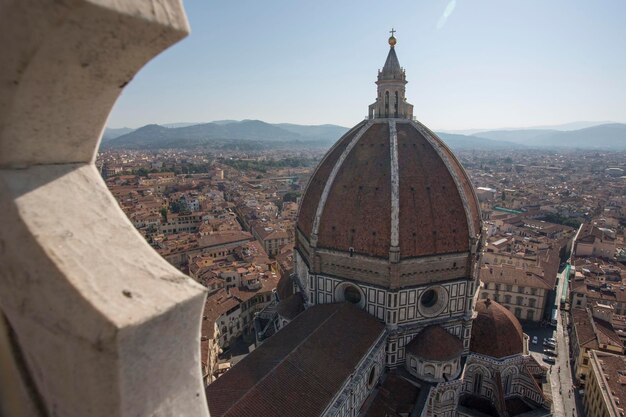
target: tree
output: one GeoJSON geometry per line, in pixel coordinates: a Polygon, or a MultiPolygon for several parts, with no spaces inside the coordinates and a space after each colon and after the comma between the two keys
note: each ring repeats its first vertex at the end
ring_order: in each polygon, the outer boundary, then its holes
{"type": "Polygon", "coordinates": [[[143,168],[140,168],[136,170],[135,174],[139,176],[146,177],[147,177],[148,173],[149,173],[147,169],[143,168]]]}
{"type": "Polygon", "coordinates": [[[187,210],[187,208],[186,204],[182,201],[175,201],[170,204],[170,208],[173,213],[177,213],[182,212],[187,210]]]}
{"type": "Polygon", "coordinates": [[[296,202],[298,197],[300,197],[301,193],[299,192],[289,191],[283,195],[283,202],[296,202]]]}
{"type": "Polygon", "coordinates": [[[160,211],[163,221],[164,222],[166,223],[167,221],[167,208],[163,207],[162,207],[160,211]]]}

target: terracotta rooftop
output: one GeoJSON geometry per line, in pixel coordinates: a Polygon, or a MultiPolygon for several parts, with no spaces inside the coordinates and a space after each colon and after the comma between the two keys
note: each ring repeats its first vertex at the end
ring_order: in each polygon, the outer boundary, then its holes
{"type": "Polygon", "coordinates": [[[623,348],[622,342],[611,323],[605,321],[594,317],[589,309],[573,308],[571,311],[573,320],[573,324],[577,341],[580,347],[584,347],[590,349],[599,349],[601,345],[611,345],[617,348],[623,348]]]}
{"type": "Polygon", "coordinates": [[[421,389],[413,383],[400,375],[397,370],[393,370],[386,376],[384,381],[375,394],[374,398],[363,406],[367,411],[361,410],[363,417],[398,416],[410,414],[414,407],[421,389]]]}
{"type": "Polygon", "coordinates": [[[289,274],[284,274],[280,276],[276,289],[279,297],[279,299],[284,299],[294,294],[293,283],[289,274]]]}
{"type": "MultiPolygon", "coordinates": [[[[523,268],[502,264],[497,265],[491,265],[483,266],[480,270],[480,280],[485,283],[494,283],[516,285],[532,288],[540,288],[550,290],[554,287],[544,279],[542,268],[523,268]]],[[[549,280],[554,281],[551,275],[549,280]]]]}
{"type": "Polygon", "coordinates": [[[301,293],[299,292],[280,301],[277,306],[277,310],[278,314],[288,320],[293,320],[296,316],[304,311],[304,301],[301,293]]]}
{"type": "Polygon", "coordinates": [[[248,240],[248,241],[253,239],[252,235],[248,232],[240,231],[228,231],[226,232],[220,232],[209,235],[202,236],[199,240],[199,246],[204,247],[209,247],[216,246],[248,240]]]}
{"type": "MultiPolygon", "coordinates": [[[[351,247],[356,253],[388,259],[391,242],[392,190],[391,178],[392,174],[390,128],[388,121],[370,124],[342,161],[341,156],[362,128],[360,124],[343,136],[324,158],[311,178],[302,200],[297,226],[306,238],[310,239],[318,208],[321,212],[318,233],[318,247],[348,252],[351,247]],[[329,182],[327,199],[323,200],[323,190],[329,182]],[[336,177],[331,176],[336,164],[336,177]]],[[[399,244],[401,258],[408,258],[470,251],[470,224],[476,234],[480,232],[480,213],[469,177],[449,149],[434,135],[421,126],[399,121],[396,125],[397,137],[399,192],[399,244]],[[463,201],[467,204],[468,216],[463,201]]]]}
{"type": "Polygon", "coordinates": [[[623,408],[624,403],[626,403],[626,356],[595,351],[594,350],[591,356],[593,360],[597,360],[603,374],[603,378],[605,382],[599,385],[606,387],[606,392],[612,401],[611,409],[623,408]]]}
{"type": "Polygon", "coordinates": [[[523,332],[521,325],[515,316],[506,308],[494,301],[487,299],[478,301],[475,308],[477,315],[473,322],[471,336],[470,351],[495,358],[502,358],[513,355],[522,353],[524,345],[523,332]]]}
{"type": "Polygon", "coordinates": [[[607,233],[602,230],[602,228],[596,226],[589,223],[585,223],[581,229],[577,241],[580,242],[589,243],[593,243],[597,239],[603,241],[613,242],[615,239],[607,233]]]}
{"type": "Polygon", "coordinates": [[[283,329],[270,338],[230,370],[207,387],[206,392],[211,417],[228,416],[247,417],[284,416],[311,417],[320,415],[355,369],[361,359],[384,332],[384,325],[367,313],[348,303],[319,305],[309,308],[283,329]]]}
{"type": "Polygon", "coordinates": [[[420,358],[435,361],[447,361],[459,357],[463,350],[463,344],[461,340],[447,331],[442,327],[438,325],[431,325],[423,329],[406,347],[406,351],[420,358]]]}

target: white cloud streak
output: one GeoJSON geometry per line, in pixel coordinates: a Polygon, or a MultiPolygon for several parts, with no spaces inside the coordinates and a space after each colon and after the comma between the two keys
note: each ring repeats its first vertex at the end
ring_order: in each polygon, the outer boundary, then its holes
{"type": "Polygon", "coordinates": [[[448,18],[454,11],[456,7],[456,0],[451,0],[447,5],[442,15],[438,21],[437,24],[437,30],[442,29],[446,22],[448,18]]]}

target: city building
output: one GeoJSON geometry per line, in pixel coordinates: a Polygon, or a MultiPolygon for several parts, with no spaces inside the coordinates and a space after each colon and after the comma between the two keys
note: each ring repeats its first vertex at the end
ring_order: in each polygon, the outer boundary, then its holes
{"type": "Polygon", "coordinates": [[[622,417],[625,415],[626,399],[626,356],[620,355],[593,350],[589,352],[589,378],[588,376],[584,397],[584,408],[586,417],[622,417]]]}
{"type": "Polygon", "coordinates": [[[597,303],[613,307],[615,314],[626,315],[626,267],[622,264],[611,262],[596,258],[585,258],[581,259],[574,259],[572,268],[573,276],[571,283],[570,302],[573,307],[584,309],[597,303]]]}
{"type": "Polygon", "coordinates": [[[519,320],[536,321],[542,321],[546,316],[546,309],[549,292],[553,289],[556,276],[545,277],[542,268],[523,268],[500,264],[483,266],[480,270],[480,279],[483,284],[481,292],[481,299],[489,298],[498,302],[510,310],[519,320]]]}
{"type": "Polygon", "coordinates": [[[164,234],[175,234],[183,232],[197,232],[200,226],[204,221],[208,220],[208,216],[200,212],[187,212],[183,213],[175,213],[169,214],[167,220],[161,223],[159,227],[159,231],[164,234]]]}
{"type": "Polygon", "coordinates": [[[480,252],[483,242],[479,203],[467,174],[453,153],[433,132],[412,118],[413,108],[405,99],[406,78],[395,51],[396,40],[392,33],[387,59],[377,78],[377,101],[369,107],[369,119],[357,124],[330,149],[312,176],[302,198],[296,225],[293,282],[300,296],[280,297],[259,314],[260,319],[278,321],[277,331],[240,362],[206,388],[211,416],[382,416],[387,415],[454,416],[550,416],[550,405],[536,381],[544,378],[544,370],[528,352],[528,339],[514,315],[492,299],[478,300],[480,252]]]}
{"type": "Polygon", "coordinates": [[[607,228],[596,226],[592,224],[586,223],[581,226],[575,239],[574,254],[579,257],[590,256],[612,259],[616,253],[616,248],[615,231],[607,228]]]}
{"type": "Polygon", "coordinates": [[[585,384],[589,371],[589,353],[593,350],[597,350],[605,352],[620,354],[624,354],[624,345],[612,324],[613,318],[613,309],[612,307],[599,304],[585,309],[577,308],[571,308],[571,323],[572,323],[570,340],[571,356],[574,361],[574,369],[576,377],[579,383],[585,384]]]}
{"type": "Polygon", "coordinates": [[[266,252],[270,256],[274,256],[279,253],[281,248],[291,242],[290,234],[285,229],[272,227],[274,225],[259,223],[252,227],[251,230],[256,239],[262,244],[266,252]]]}

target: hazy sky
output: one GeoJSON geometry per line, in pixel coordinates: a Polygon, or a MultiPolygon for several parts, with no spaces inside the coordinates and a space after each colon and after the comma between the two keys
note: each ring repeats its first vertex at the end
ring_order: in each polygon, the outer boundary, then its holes
{"type": "Polygon", "coordinates": [[[192,33],[146,65],[122,93],[109,119],[109,127],[138,127],[149,123],[202,122],[224,119],[258,119],[270,122],[354,125],[367,115],[367,106],[374,101],[376,72],[383,65],[389,48],[387,41],[391,27],[397,29],[397,55],[407,74],[407,99],[415,105],[414,115],[433,129],[495,128],[555,124],[582,120],[626,122],[626,0],[397,0],[393,1],[281,0],[248,0],[226,1],[188,0],[184,2],[192,33]]]}

